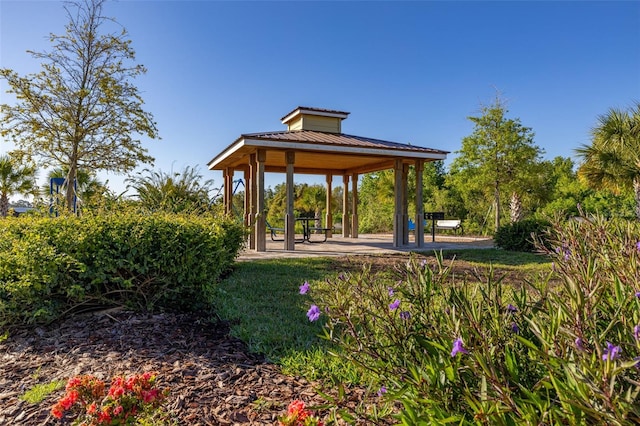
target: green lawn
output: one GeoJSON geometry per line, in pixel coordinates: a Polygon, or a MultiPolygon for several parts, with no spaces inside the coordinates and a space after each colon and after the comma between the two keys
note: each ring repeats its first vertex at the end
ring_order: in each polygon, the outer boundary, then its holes
{"type": "MultiPolygon", "coordinates": [[[[309,299],[299,294],[299,287],[307,280],[314,286],[326,286],[326,279],[352,267],[335,259],[323,258],[294,258],[286,259],[263,260],[236,263],[234,271],[217,287],[214,307],[218,317],[230,323],[232,335],[244,341],[252,352],[264,354],[268,360],[282,365],[286,372],[302,375],[312,379],[323,378],[339,382],[352,382],[360,380],[357,374],[350,366],[341,365],[337,359],[328,355],[330,349],[324,341],[318,337],[322,331],[322,322],[311,323],[306,316],[309,305],[309,299]]],[[[550,270],[550,261],[541,255],[511,252],[495,249],[473,249],[469,250],[453,250],[442,252],[445,258],[455,258],[454,269],[457,264],[489,269],[511,271],[516,270],[528,274],[550,270]]],[[[392,274],[380,274],[380,279],[392,280],[392,274]]],[[[435,256],[433,252],[422,255],[435,256]]]]}

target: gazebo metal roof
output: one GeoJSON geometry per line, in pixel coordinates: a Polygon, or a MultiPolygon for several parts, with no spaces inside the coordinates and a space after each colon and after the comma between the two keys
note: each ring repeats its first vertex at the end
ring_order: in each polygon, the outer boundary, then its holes
{"type": "Polygon", "coordinates": [[[448,152],[435,149],[359,136],[310,130],[293,130],[243,134],[207,164],[210,170],[243,169],[248,163],[248,156],[261,148],[268,150],[264,169],[269,172],[285,172],[286,166],[283,151],[296,151],[295,169],[295,173],[322,174],[330,173],[334,174],[365,173],[392,168],[394,160],[400,158],[412,161],[419,159],[430,161],[445,159],[448,152]]]}

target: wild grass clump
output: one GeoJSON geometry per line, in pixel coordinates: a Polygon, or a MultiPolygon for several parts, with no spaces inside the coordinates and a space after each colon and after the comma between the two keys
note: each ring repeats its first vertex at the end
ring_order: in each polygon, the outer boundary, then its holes
{"type": "Polygon", "coordinates": [[[190,215],[157,214],[141,215],[128,212],[112,215],[48,218],[29,217],[0,221],[0,325],[51,321],[66,313],[102,307],[123,306],[138,310],[154,311],[163,310],[196,310],[209,307],[214,285],[231,266],[243,243],[243,228],[227,219],[190,215]]]}
{"type": "MultiPolygon", "coordinates": [[[[506,287],[490,273],[485,282],[456,282],[441,257],[434,267],[413,259],[400,269],[395,282],[378,278],[366,268],[360,273],[338,275],[325,283],[313,282],[302,298],[309,298],[309,319],[324,321],[324,337],[339,349],[334,353],[348,364],[357,366],[375,381],[380,407],[391,407],[396,421],[402,424],[482,424],[501,425],[524,424],[593,424],[630,425],[639,423],[640,360],[640,226],[634,222],[612,221],[597,218],[553,224],[547,236],[552,247],[545,252],[554,262],[548,278],[516,287],[506,287]]],[[[372,411],[358,415],[374,422],[372,411]]]]}

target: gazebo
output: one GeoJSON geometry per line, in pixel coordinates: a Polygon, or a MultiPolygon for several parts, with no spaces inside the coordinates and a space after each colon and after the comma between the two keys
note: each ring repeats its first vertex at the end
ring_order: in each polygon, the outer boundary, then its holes
{"type": "Polygon", "coordinates": [[[264,172],[286,173],[286,187],[287,199],[284,217],[284,250],[295,250],[294,185],[294,174],[326,175],[326,228],[333,228],[331,206],[332,182],[334,176],[341,176],[344,187],[343,198],[342,235],[348,238],[358,238],[358,191],[357,184],[359,174],[391,169],[395,171],[395,201],[393,239],[393,247],[405,246],[409,244],[407,184],[409,166],[414,165],[416,172],[416,192],[415,243],[418,248],[424,246],[423,197],[422,169],[425,162],[445,159],[448,152],[440,150],[352,135],[342,133],[342,121],[348,117],[349,112],[307,107],[298,107],[280,119],[288,130],[259,133],[243,134],[208,163],[209,170],[222,170],[224,182],[224,208],[226,213],[231,213],[234,175],[236,171],[244,173],[245,185],[244,218],[246,225],[252,228],[248,247],[257,251],[266,251],[266,232],[264,186],[264,172]],[[350,207],[348,197],[350,181],[353,200],[350,207]]]}

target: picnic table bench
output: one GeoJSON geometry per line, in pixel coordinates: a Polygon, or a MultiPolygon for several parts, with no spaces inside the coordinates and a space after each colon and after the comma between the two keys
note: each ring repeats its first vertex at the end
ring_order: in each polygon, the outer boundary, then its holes
{"type": "MultiPolygon", "coordinates": [[[[315,218],[303,218],[296,218],[296,221],[302,222],[303,232],[303,236],[301,240],[296,240],[298,243],[306,241],[310,243],[318,243],[327,242],[328,232],[333,231],[333,228],[317,227],[311,226],[310,222],[315,220],[315,218]],[[324,239],[321,241],[312,241],[311,238],[312,235],[320,235],[320,234],[324,235],[324,239]]],[[[270,231],[271,239],[274,241],[284,241],[284,236],[281,238],[278,237],[278,232],[284,234],[286,228],[280,227],[274,227],[270,225],[267,221],[265,221],[266,227],[270,231]]]]}

